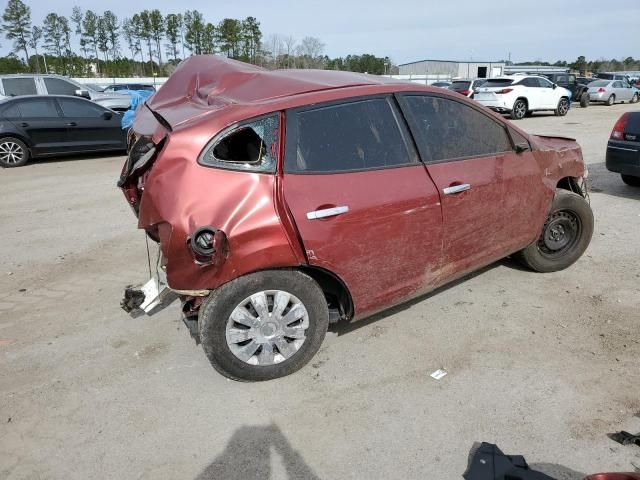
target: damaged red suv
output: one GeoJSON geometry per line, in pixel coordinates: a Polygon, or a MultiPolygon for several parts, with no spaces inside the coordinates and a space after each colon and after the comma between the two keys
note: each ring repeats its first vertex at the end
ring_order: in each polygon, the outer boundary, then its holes
{"type": "MultiPolygon", "coordinates": [[[[180,295],[185,320],[217,370],[228,377],[243,380],[266,380],[290,374],[305,365],[319,349],[330,322],[357,320],[422,294],[511,254],[535,271],[550,272],[568,267],[580,257],[590,242],[594,224],[583,178],[587,175],[580,148],[573,139],[529,135],[480,105],[445,90],[355,73],[303,70],[271,71],[214,56],[194,56],[182,62],[164,86],[139,111],[130,137],[131,147],[119,184],[138,218],[138,226],[160,245],[160,261],[169,288],[180,295]]],[[[145,293],[139,290],[135,307],[144,301],[145,293]]]]}

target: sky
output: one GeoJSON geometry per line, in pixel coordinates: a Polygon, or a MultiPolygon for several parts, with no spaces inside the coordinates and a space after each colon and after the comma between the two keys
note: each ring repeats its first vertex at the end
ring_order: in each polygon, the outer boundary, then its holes
{"type": "MultiPolygon", "coordinates": [[[[99,12],[109,8],[121,19],[143,9],[158,8],[164,14],[196,9],[202,12],[207,20],[215,24],[223,18],[257,17],[265,39],[271,34],[292,35],[298,40],[306,36],[318,37],[325,45],[325,54],[332,57],[366,53],[389,57],[397,64],[426,59],[495,61],[511,57],[513,62],[536,60],[552,61],[561,60],[573,61],[581,54],[589,59],[640,57],[638,34],[640,30],[640,2],[629,0],[611,3],[600,0],[538,0],[524,2],[520,0],[455,0],[451,1],[413,0],[322,0],[211,0],[206,2],[191,0],[108,0],[69,0],[23,0],[31,7],[33,24],[39,24],[50,10],[69,17],[73,4],[99,12]]],[[[2,52],[10,51],[10,41],[2,40],[2,52]]]]}

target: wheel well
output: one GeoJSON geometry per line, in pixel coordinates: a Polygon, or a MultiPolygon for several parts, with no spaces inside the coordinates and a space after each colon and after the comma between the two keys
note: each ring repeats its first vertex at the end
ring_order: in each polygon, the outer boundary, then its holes
{"type": "Polygon", "coordinates": [[[31,154],[32,147],[31,143],[25,138],[21,135],[12,133],[8,133],[1,136],[0,137],[0,141],[6,138],[15,138],[21,141],[26,145],[30,152],[31,154]]]}
{"type": "Polygon", "coordinates": [[[341,318],[349,319],[353,317],[354,311],[353,301],[350,292],[342,280],[334,274],[321,268],[305,265],[299,269],[313,278],[319,285],[326,297],[330,309],[338,309],[341,318]]]}
{"type": "Polygon", "coordinates": [[[573,177],[564,177],[557,182],[556,188],[567,190],[580,195],[584,197],[585,195],[581,186],[577,179],[573,177]]]}
{"type": "Polygon", "coordinates": [[[518,97],[514,103],[515,106],[515,103],[519,100],[523,100],[525,103],[528,109],[529,103],[528,105],[528,101],[526,97],[518,97]]]}

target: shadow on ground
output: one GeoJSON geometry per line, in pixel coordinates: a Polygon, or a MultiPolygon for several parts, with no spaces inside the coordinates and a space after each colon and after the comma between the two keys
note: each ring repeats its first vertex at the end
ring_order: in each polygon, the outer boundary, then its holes
{"type": "Polygon", "coordinates": [[[508,257],[468,274],[461,278],[438,288],[428,293],[373,315],[362,320],[358,320],[351,322],[341,321],[330,325],[329,330],[339,336],[347,334],[366,326],[411,308],[414,305],[428,299],[484,273],[500,266],[504,266],[512,269],[531,272],[516,261],[508,257]]]}
{"type": "Polygon", "coordinates": [[[536,463],[530,464],[530,468],[545,474],[557,480],[582,480],[588,475],[583,473],[575,471],[561,465],[548,463],[536,463]]]}
{"type": "Polygon", "coordinates": [[[123,157],[127,153],[124,151],[103,151],[103,152],[68,154],[62,154],[58,156],[44,157],[31,159],[25,166],[19,168],[37,168],[38,164],[51,164],[74,161],[93,160],[99,160],[107,158],[112,158],[123,157]]]}
{"type": "Polygon", "coordinates": [[[622,180],[620,175],[616,173],[608,171],[604,162],[588,165],[589,173],[589,178],[590,192],[595,193],[600,193],[629,199],[640,200],[640,187],[634,187],[626,185],[622,180]]]}
{"type": "Polygon", "coordinates": [[[211,464],[197,476],[195,480],[241,480],[260,479],[267,480],[275,478],[320,480],[306,463],[300,454],[294,450],[278,427],[274,424],[266,426],[245,426],[240,428],[234,433],[223,452],[215,458],[211,464]],[[277,459],[279,455],[281,462],[277,459]]]}

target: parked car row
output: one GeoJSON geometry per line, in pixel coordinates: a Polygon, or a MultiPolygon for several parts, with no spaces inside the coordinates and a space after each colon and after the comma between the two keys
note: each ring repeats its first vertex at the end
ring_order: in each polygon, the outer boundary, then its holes
{"type": "Polygon", "coordinates": [[[116,112],[86,99],[72,96],[54,95],[26,95],[0,100],[0,167],[22,167],[32,158],[75,153],[126,150],[126,133],[121,127],[122,112],[116,112]]]}

